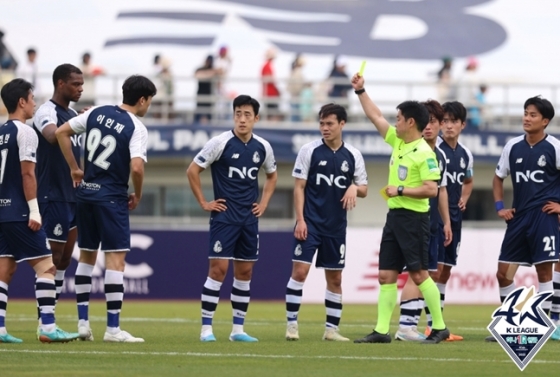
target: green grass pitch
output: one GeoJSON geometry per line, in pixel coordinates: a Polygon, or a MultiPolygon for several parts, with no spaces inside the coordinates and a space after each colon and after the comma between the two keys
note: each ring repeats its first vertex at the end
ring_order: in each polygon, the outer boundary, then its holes
{"type": "MultiPolygon", "coordinates": [[[[424,345],[394,341],[390,344],[333,343],[321,341],[326,311],[322,305],[303,305],[299,317],[300,341],[288,343],[284,338],[285,329],[284,304],[280,302],[251,302],[245,329],[251,335],[259,338],[259,342],[251,344],[233,343],[228,340],[231,324],[231,307],[228,301],[220,301],[214,322],[214,331],[218,341],[214,343],[202,343],[198,340],[200,325],[198,302],[133,302],[125,300],[121,320],[121,328],[146,339],[144,344],[105,344],[102,340],[105,327],[105,307],[103,302],[92,302],[90,312],[90,319],[95,338],[94,342],[74,342],[66,344],[41,344],[36,339],[35,302],[14,300],[8,303],[7,327],[10,333],[25,340],[23,344],[0,344],[0,376],[161,376],[165,377],[180,376],[266,376],[323,376],[513,376],[523,374],[529,376],[557,376],[560,372],[560,342],[550,341],[544,346],[524,372],[520,372],[499,345],[483,342],[494,307],[447,305],[444,312],[447,325],[453,332],[464,336],[465,341],[432,345],[424,345]]],[[[353,340],[370,332],[376,317],[376,307],[372,305],[344,305],[340,332],[353,340]]],[[[76,310],[73,302],[63,300],[57,307],[57,324],[67,331],[76,331],[76,310]]],[[[392,334],[396,331],[398,316],[396,307],[391,328],[392,334]]]]}

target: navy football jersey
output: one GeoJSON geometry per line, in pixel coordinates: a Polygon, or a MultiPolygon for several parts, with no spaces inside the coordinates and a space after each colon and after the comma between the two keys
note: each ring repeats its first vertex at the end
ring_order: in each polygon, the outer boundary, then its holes
{"type": "Polygon", "coordinates": [[[560,141],[554,137],[549,135],[537,144],[530,146],[523,135],[510,140],[505,146],[495,172],[498,177],[504,179],[510,174],[513,186],[513,206],[516,216],[535,207],[541,208],[549,201],[560,202],[560,141]]]}
{"type": "Polygon", "coordinates": [[[266,140],[254,134],[250,140],[246,143],[241,140],[231,131],[227,131],[208,141],[199,153],[195,156],[194,161],[197,165],[204,169],[211,167],[213,185],[214,199],[226,199],[227,210],[223,212],[212,212],[210,221],[234,224],[251,224],[259,220],[252,212],[253,205],[257,200],[259,195],[258,172],[262,166],[267,175],[276,171],[276,164],[272,148],[266,140]]]}
{"type": "MultiPolygon", "coordinates": [[[[57,144],[52,145],[43,137],[42,132],[46,126],[53,124],[59,127],[77,115],[77,112],[71,108],[66,109],[50,100],[39,107],[33,119],[33,123],[38,135],[39,143],[37,154],[36,174],[38,187],[37,192],[38,202],[54,201],[75,202],[75,191],[69,171],[69,167],[65,160],[60,148],[57,144]]],[[[76,135],[72,137],[72,150],[77,162],[80,163],[80,156],[82,135],[76,135]]]]}
{"type": "Polygon", "coordinates": [[[462,221],[462,213],[459,207],[459,202],[461,198],[463,185],[464,180],[473,176],[473,156],[470,150],[465,146],[459,142],[454,150],[442,138],[438,137],[437,146],[443,151],[446,156],[447,168],[446,179],[447,177],[447,189],[449,204],[450,217],[452,225],[459,225],[462,221]]]}
{"type": "Polygon", "coordinates": [[[0,126],[0,222],[16,222],[29,220],[29,210],[26,198],[24,192],[21,165],[22,161],[36,162],[36,153],[38,142],[38,138],[32,128],[17,120],[10,120],[0,126]]]}
{"type": "Polygon", "coordinates": [[[130,171],[130,162],[132,158],[140,158],[147,162],[147,141],[148,135],[146,127],[136,116],[117,106],[108,105],[93,108],[69,121],[70,126],[78,134],[85,133],[84,166],[84,178],[76,193],[77,200],[83,202],[97,202],[128,198],[128,186],[130,171]]]}
{"type": "Polygon", "coordinates": [[[306,180],[304,207],[303,215],[308,228],[308,232],[324,236],[336,237],[345,235],[347,224],[347,210],[343,208],[341,200],[349,187],[353,182],[357,185],[367,185],[367,175],[362,154],[355,148],[345,143],[335,152],[325,144],[323,140],[319,139],[304,145],[299,151],[292,174],[293,177],[306,180]]]}
{"type": "Polygon", "coordinates": [[[441,216],[439,212],[439,188],[447,186],[447,176],[446,178],[447,168],[446,155],[440,148],[436,146],[434,150],[440,171],[441,178],[438,182],[438,192],[437,197],[429,198],[430,208],[430,226],[432,230],[437,229],[439,225],[442,221],[441,216]]]}

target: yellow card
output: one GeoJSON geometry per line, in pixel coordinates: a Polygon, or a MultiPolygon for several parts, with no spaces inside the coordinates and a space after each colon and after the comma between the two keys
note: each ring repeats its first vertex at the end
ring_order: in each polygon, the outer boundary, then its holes
{"type": "Polygon", "coordinates": [[[386,190],[387,186],[386,186],[382,188],[379,192],[381,196],[382,196],[384,200],[388,200],[389,198],[389,196],[387,194],[385,190],[386,190]]]}
{"type": "Polygon", "coordinates": [[[363,76],[364,71],[365,69],[366,63],[365,59],[363,62],[362,60],[361,66],[359,72],[359,74],[362,78],[363,76]]]}

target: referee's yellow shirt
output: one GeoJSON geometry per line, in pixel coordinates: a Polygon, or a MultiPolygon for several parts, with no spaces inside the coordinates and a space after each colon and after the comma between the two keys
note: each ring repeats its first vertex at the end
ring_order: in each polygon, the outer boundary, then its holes
{"type": "MultiPolygon", "coordinates": [[[[438,181],[440,178],[440,170],[437,162],[435,153],[423,138],[407,143],[397,137],[395,126],[390,126],[385,137],[385,142],[389,144],[393,149],[390,161],[388,184],[392,186],[403,186],[406,188],[413,188],[422,186],[422,181],[438,181]]],[[[390,209],[395,209],[402,208],[417,212],[429,212],[429,199],[417,199],[404,196],[397,196],[388,199],[388,205],[390,209]]]]}

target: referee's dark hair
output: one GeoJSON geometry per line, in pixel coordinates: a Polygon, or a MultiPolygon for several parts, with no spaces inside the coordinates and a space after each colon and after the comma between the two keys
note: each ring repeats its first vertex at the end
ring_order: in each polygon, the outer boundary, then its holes
{"type": "Polygon", "coordinates": [[[432,99],[428,99],[427,101],[421,103],[425,106],[429,113],[430,117],[432,117],[432,116],[436,119],[441,123],[443,120],[444,115],[444,111],[441,105],[438,101],[432,99]]]}
{"type": "Polygon", "coordinates": [[[396,107],[401,113],[405,120],[407,120],[411,118],[414,119],[418,130],[422,132],[427,125],[429,121],[429,115],[428,111],[425,106],[417,101],[405,101],[400,104],[396,107]]]}
{"type": "Polygon", "coordinates": [[[253,108],[254,114],[256,117],[259,113],[260,105],[258,101],[250,96],[246,95],[239,95],[234,99],[233,104],[233,109],[235,113],[236,108],[238,108],[245,105],[249,105],[253,108]]]}
{"type": "Polygon", "coordinates": [[[30,91],[33,90],[33,85],[30,83],[20,78],[16,78],[9,82],[3,86],[0,92],[0,96],[9,114],[13,114],[17,109],[19,101],[22,97],[25,101],[27,101],[30,91]]]}
{"type": "Polygon", "coordinates": [[[142,97],[146,99],[150,97],[154,97],[157,93],[157,89],[152,81],[145,77],[140,75],[134,75],[127,78],[123,84],[122,88],[123,94],[123,103],[131,106],[135,106],[142,97]]]}
{"type": "Polygon", "coordinates": [[[450,120],[460,120],[463,124],[466,120],[467,115],[467,111],[466,109],[462,103],[457,101],[451,101],[443,104],[442,106],[445,114],[449,114],[449,116],[453,118],[450,120]]]}
{"type": "Polygon", "coordinates": [[[346,109],[342,106],[337,104],[331,103],[330,103],[321,107],[321,108],[318,115],[319,115],[319,119],[322,119],[331,115],[336,115],[337,119],[337,120],[340,124],[341,121],[347,121],[347,114],[346,109]]]}
{"type": "Polygon", "coordinates": [[[53,73],[52,79],[55,87],[56,88],[58,81],[61,80],[64,82],[68,81],[70,78],[72,73],[78,74],[82,74],[82,71],[77,67],[71,64],[63,64],[56,67],[53,73]]]}
{"type": "Polygon", "coordinates": [[[526,110],[529,105],[534,105],[537,109],[544,119],[549,119],[549,123],[553,118],[555,114],[554,108],[550,101],[539,96],[532,97],[527,99],[524,105],[524,110],[526,110]]]}

